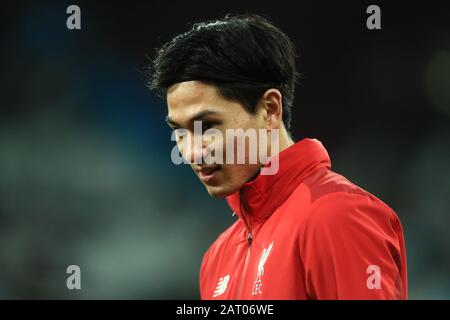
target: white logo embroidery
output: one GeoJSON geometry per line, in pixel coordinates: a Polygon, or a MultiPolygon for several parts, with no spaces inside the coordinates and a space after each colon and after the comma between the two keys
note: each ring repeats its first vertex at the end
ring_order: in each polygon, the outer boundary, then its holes
{"type": "Polygon", "coordinates": [[[260,259],[258,265],[258,274],[253,286],[252,295],[261,294],[262,294],[262,277],[264,273],[264,266],[268,258],[273,246],[273,242],[271,242],[269,246],[266,248],[264,248],[260,259]]]}
{"type": "Polygon", "coordinates": [[[226,291],[228,283],[230,279],[230,275],[226,275],[225,277],[219,278],[219,280],[216,288],[214,292],[213,297],[216,297],[222,294],[226,291]]]}

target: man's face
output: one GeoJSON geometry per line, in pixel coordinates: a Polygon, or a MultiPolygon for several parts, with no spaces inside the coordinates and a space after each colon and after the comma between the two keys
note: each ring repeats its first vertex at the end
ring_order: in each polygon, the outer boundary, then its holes
{"type": "MultiPolygon", "coordinates": [[[[220,95],[214,86],[198,81],[189,81],[176,84],[170,87],[167,94],[168,114],[167,121],[170,127],[175,130],[184,129],[190,132],[190,141],[177,141],[179,149],[183,156],[190,164],[196,174],[204,185],[211,196],[218,197],[225,197],[239,190],[243,184],[256,176],[262,165],[257,163],[250,164],[247,157],[244,164],[229,163],[224,161],[220,164],[193,163],[195,158],[204,154],[207,147],[211,150],[211,142],[203,138],[199,146],[194,144],[194,121],[202,121],[203,130],[213,128],[219,130],[224,137],[220,144],[213,144],[215,150],[222,149],[223,159],[226,159],[226,144],[231,142],[226,140],[226,129],[241,129],[246,130],[250,128],[258,130],[265,127],[265,122],[261,112],[254,114],[248,113],[240,103],[226,99],[220,95]],[[196,151],[195,148],[202,148],[196,151]]],[[[248,143],[245,143],[245,155],[248,156],[248,143]]]]}

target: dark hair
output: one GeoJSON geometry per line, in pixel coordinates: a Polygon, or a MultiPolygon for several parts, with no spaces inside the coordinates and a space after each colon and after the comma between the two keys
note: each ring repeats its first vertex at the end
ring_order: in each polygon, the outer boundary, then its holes
{"type": "Polygon", "coordinates": [[[215,86],[223,97],[240,102],[249,113],[255,113],[256,106],[264,92],[272,87],[278,89],[282,93],[283,115],[283,120],[286,130],[290,130],[291,109],[294,97],[294,89],[298,74],[295,67],[295,60],[296,56],[294,44],[283,32],[268,20],[258,15],[227,15],[222,19],[198,23],[194,24],[190,30],[177,36],[165,44],[158,50],[157,55],[150,68],[150,80],[149,87],[157,92],[162,96],[166,96],[168,87],[176,83],[192,80],[198,80],[215,86]]]}

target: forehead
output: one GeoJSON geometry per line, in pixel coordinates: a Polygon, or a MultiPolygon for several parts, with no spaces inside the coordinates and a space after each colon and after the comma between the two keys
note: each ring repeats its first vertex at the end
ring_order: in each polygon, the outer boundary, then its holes
{"type": "Polygon", "coordinates": [[[172,85],[168,90],[167,95],[168,116],[172,118],[177,117],[188,117],[206,109],[218,112],[231,111],[236,108],[235,103],[226,99],[219,94],[214,86],[198,81],[187,81],[172,85]]]}
{"type": "Polygon", "coordinates": [[[172,85],[168,90],[167,95],[167,100],[169,107],[174,108],[180,106],[184,107],[190,105],[201,103],[207,101],[216,100],[221,97],[218,94],[214,86],[198,81],[187,81],[172,85]]]}

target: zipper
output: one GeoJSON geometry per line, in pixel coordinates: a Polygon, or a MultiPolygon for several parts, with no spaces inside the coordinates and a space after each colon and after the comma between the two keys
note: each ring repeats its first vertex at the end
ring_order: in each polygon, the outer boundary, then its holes
{"type": "Polygon", "coordinates": [[[253,233],[249,232],[247,238],[247,251],[245,259],[244,264],[239,281],[238,289],[237,294],[237,300],[240,300],[241,298],[241,294],[244,280],[247,272],[248,266],[250,260],[251,250],[251,245],[253,238],[252,234],[253,233]]]}
{"type": "Polygon", "coordinates": [[[244,280],[246,275],[251,254],[251,247],[253,239],[252,229],[249,225],[245,216],[245,213],[242,207],[242,201],[240,201],[241,205],[241,208],[242,218],[244,222],[245,227],[247,231],[247,250],[245,259],[241,274],[239,281],[237,293],[237,300],[241,299],[241,294],[244,280]]]}

